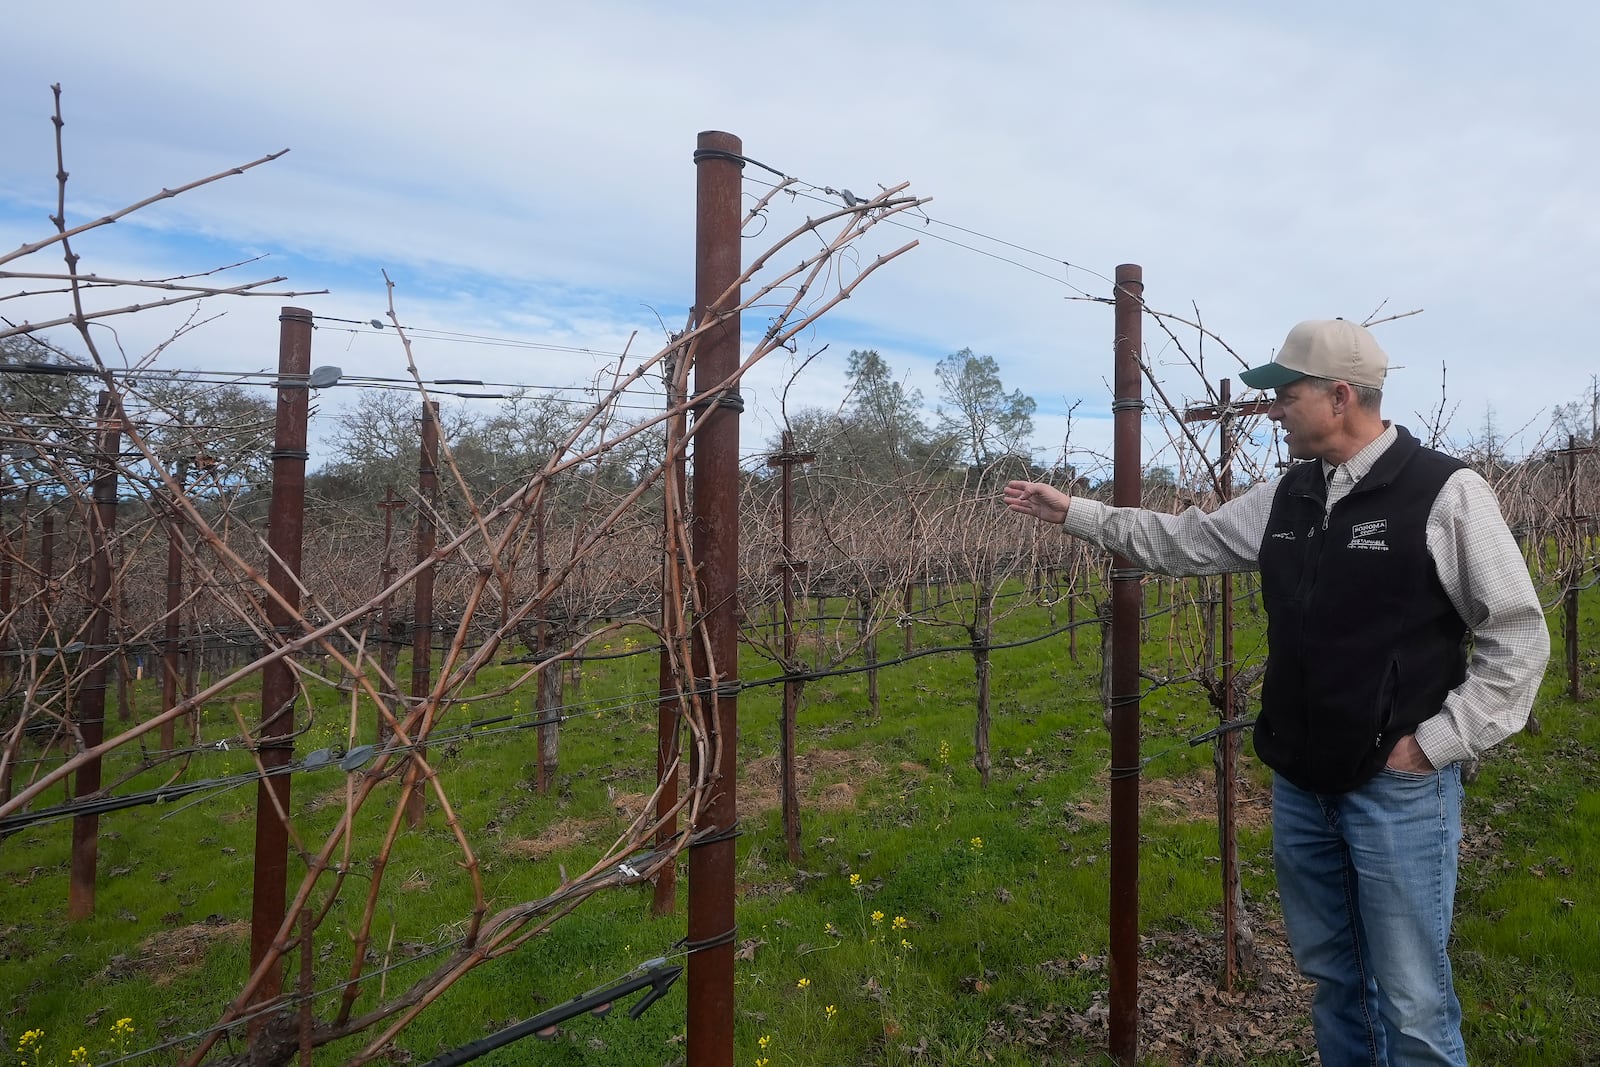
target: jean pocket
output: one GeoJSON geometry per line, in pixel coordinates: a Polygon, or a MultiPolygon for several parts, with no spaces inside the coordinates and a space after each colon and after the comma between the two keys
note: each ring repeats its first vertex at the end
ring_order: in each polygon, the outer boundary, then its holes
{"type": "Polygon", "coordinates": [[[1398,781],[1417,783],[1430,781],[1437,775],[1437,771],[1425,773],[1403,770],[1386,766],[1381,770],[1380,774],[1398,781]]]}

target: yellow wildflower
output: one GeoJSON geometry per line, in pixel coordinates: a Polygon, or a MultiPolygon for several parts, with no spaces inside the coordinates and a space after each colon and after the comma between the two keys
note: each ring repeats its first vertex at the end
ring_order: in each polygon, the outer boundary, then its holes
{"type": "Polygon", "coordinates": [[[802,977],[797,982],[797,988],[804,990],[808,988],[811,983],[809,977],[802,977]]]}
{"type": "Polygon", "coordinates": [[[902,915],[896,915],[892,922],[893,929],[898,930],[903,930],[908,928],[909,924],[907,919],[902,915]]]}

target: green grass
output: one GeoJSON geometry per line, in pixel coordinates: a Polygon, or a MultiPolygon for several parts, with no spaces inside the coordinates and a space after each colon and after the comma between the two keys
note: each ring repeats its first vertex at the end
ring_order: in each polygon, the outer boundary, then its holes
{"type": "MultiPolygon", "coordinates": [[[[1109,750],[1097,694],[1098,636],[1085,627],[1076,664],[1062,638],[994,655],[993,783],[984,790],[973,767],[972,659],[963,653],[920,659],[882,671],[883,716],[871,717],[862,674],[810,683],[801,711],[801,753],[816,770],[803,810],[804,862],[789,864],[777,810],[743,810],[737,849],[738,939],[735,1039],[739,1064],[1103,1063],[1104,1028],[1092,1013],[1105,996],[1109,861],[1103,803],[1109,750]]],[[[95,1063],[111,1058],[115,1020],[134,1019],[133,1049],[210,1026],[242,983],[246,966],[254,786],[179,808],[140,808],[103,816],[97,914],[82,924],[64,922],[70,823],[34,826],[0,843],[0,1027],[8,1054],[28,1028],[44,1030],[43,1063],[59,1064],[81,1044],[95,1063]]],[[[1495,752],[1470,790],[1455,951],[1470,1054],[1480,1064],[1600,1063],[1600,718],[1563,697],[1559,649],[1539,705],[1542,734],[1518,736],[1495,752]]],[[[652,786],[655,708],[644,702],[578,718],[563,726],[561,772],[549,797],[533,793],[533,736],[526,730],[472,738],[431,751],[481,864],[490,910],[543,896],[594,861],[625,823],[615,804],[652,786]],[[525,843],[564,828],[584,833],[549,857],[529,859],[525,843]]],[[[401,1034],[397,1044],[418,1063],[620,977],[645,959],[680,955],[688,886],[681,875],[678,915],[652,920],[648,887],[601,893],[512,956],[475,969],[401,1034]]],[[[433,805],[423,831],[403,834],[391,860],[374,928],[369,968],[396,965],[383,979],[390,996],[429,969],[434,948],[454,940],[471,901],[460,853],[433,805]]],[[[1146,805],[1141,844],[1141,924],[1154,953],[1186,937],[1219,939],[1217,846],[1212,821],[1146,805]]],[[[482,1064],[670,1064],[684,1057],[685,981],[635,1021],[626,1000],[606,1017],[572,1019],[552,1042],[529,1040],[480,1059],[482,1064]]],[[[1210,771],[1210,749],[1185,743],[1215,720],[1192,685],[1156,691],[1142,705],[1147,791],[1210,771]]],[[[331,987],[346,970],[366,890],[369,852],[358,849],[347,884],[316,938],[316,986],[331,987]]],[[[329,770],[294,776],[296,828],[314,847],[339,815],[344,774],[329,770]]],[[[749,689],[739,698],[741,766],[776,753],[779,689],[749,689]]],[[[1275,917],[1268,831],[1248,824],[1239,837],[1247,897],[1258,925],[1275,917]]],[[[571,704],[653,689],[653,658],[591,664],[571,704]]],[[[1222,1018],[1245,1022],[1275,1009],[1303,1031],[1304,1003],[1262,987],[1222,1018]]],[[[300,752],[339,740],[348,708],[332,690],[313,693],[320,718],[300,752]]],[[[198,779],[243,768],[239,752],[196,755],[188,775],[198,779]]],[[[1002,622],[1001,639],[1045,629],[1044,611],[1027,609],[1002,622]]],[[[368,851],[392,805],[387,795],[361,815],[359,837],[368,851]]],[[[1304,1056],[1258,1044],[1249,1063],[1291,1064],[1304,1056]]],[[[206,723],[207,737],[233,733],[231,713],[218,705],[206,723]]],[[[473,719],[512,710],[513,698],[473,702],[473,719]]],[[[361,1041],[322,1049],[317,1063],[343,1063],[361,1041]]],[[[1165,663],[1166,635],[1154,633],[1148,662],[1165,663]]],[[[1244,769],[1259,791],[1266,775],[1248,754],[1244,769]]],[[[376,1002],[378,977],[370,977],[357,1010],[376,1002]]],[[[1584,633],[1595,634],[1595,597],[1587,597],[1584,633]]],[[[161,780],[148,773],[118,790],[143,789],[161,780]]],[[[747,679],[773,669],[747,659],[747,679]]],[[[484,687],[510,675],[499,668],[483,675],[484,687]]],[[[923,631],[919,647],[951,637],[923,631]]]]}

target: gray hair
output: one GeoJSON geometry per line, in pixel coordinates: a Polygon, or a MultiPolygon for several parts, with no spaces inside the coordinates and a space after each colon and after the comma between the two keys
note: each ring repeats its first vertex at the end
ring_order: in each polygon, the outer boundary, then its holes
{"type": "MultiPolygon", "coordinates": [[[[1381,388],[1371,387],[1345,382],[1351,390],[1356,404],[1359,408],[1376,414],[1380,411],[1383,392],[1381,388]]],[[[1311,383],[1318,391],[1327,394],[1339,380],[1307,376],[1306,380],[1311,383]]]]}

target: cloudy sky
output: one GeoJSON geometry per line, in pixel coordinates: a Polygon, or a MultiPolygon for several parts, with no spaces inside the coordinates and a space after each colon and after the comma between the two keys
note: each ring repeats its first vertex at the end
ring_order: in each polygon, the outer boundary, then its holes
{"type": "MultiPolygon", "coordinates": [[[[1393,362],[1385,413],[1414,427],[1444,396],[1457,442],[1481,435],[1487,419],[1527,450],[1547,428],[1551,406],[1586,394],[1599,365],[1592,326],[1600,295],[1600,215],[1594,210],[1597,10],[1591,3],[1286,4],[1273,2],[815,3],[281,2],[270,5],[105,2],[88,5],[26,4],[9,13],[0,77],[0,247],[47,235],[56,195],[50,84],[63,84],[69,219],[75,222],[284,147],[282,160],[158,206],[79,241],[84,270],[139,278],[193,272],[265,253],[236,280],[282,274],[323,321],[313,357],[365,375],[403,372],[393,334],[331,321],[383,316],[388,269],[402,322],[477,339],[429,337],[416,350],[425,374],[549,386],[583,382],[629,342],[642,354],[682,324],[692,298],[695,135],[716,128],[742,137],[745,153],[815,186],[865,190],[909,180],[932,221],[910,232],[879,227],[861,260],[917,236],[921,246],[865,281],[854,297],[748,382],[744,450],[757,452],[780,426],[779,395],[800,360],[822,349],[789,388],[789,406],[839,404],[849,350],[873,347],[935,406],[934,362],[963,346],[996,358],[1005,383],[1036,398],[1039,455],[1058,455],[1072,405],[1076,448],[1103,449],[1109,438],[1110,309],[1072,296],[1107,294],[1116,263],[1142,264],[1150,306],[1203,320],[1247,361],[1264,361],[1298,319],[1424,311],[1377,328],[1393,362]]],[[[168,365],[256,370],[275,360],[278,299],[217,303],[224,315],[162,354],[168,365]]],[[[1173,399],[1200,398],[1204,386],[1150,324],[1145,340],[1173,399]]],[[[170,320],[118,326],[130,356],[157,341],[170,320]]],[[[769,236],[824,208],[803,198],[774,210],[769,236]]],[[[9,300],[0,315],[39,320],[51,302],[9,300]]],[[[1208,344],[1209,377],[1237,376],[1238,363],[1208,344]]],[[[8,268],[60,271],[56,250],[8,268]]],[[[766,173],[746,168],[752,195],[766,173]]]]}

